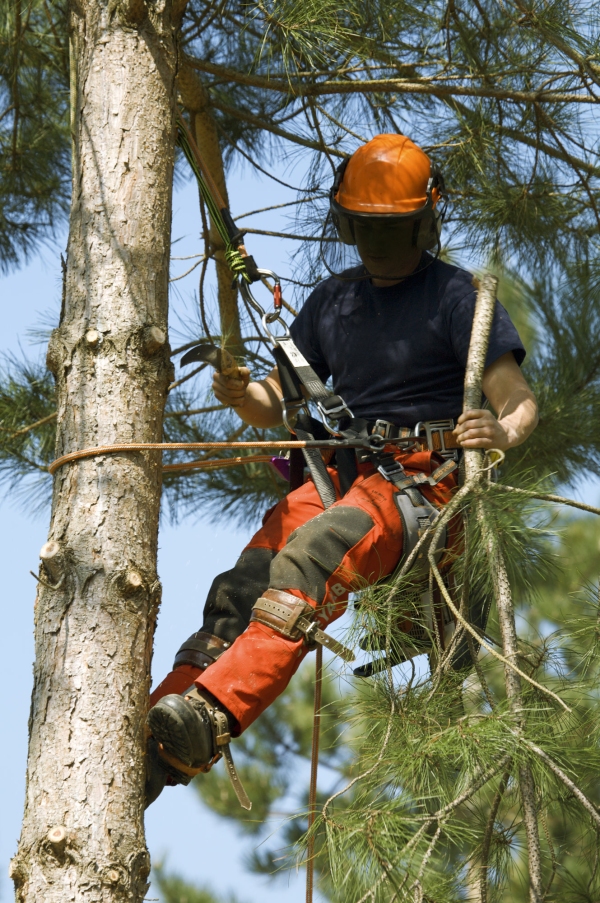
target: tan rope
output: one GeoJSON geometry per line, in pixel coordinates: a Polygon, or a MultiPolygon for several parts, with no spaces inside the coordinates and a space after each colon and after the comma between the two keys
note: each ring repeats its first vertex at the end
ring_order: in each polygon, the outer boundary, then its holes
{"type": "MultiPolygon", "coordinates": [[[[163,443],[141,443],[119,444],[95,447],[72,452],[59,457],[48,466],[49,473],[53,474],[61,467],[68,463],[86,458],[110,454],[159,450],[183,450],[187,449],[200,450],[242,448],[260,448],[278,450],[283,450],[306,447],[306,442],[289,440],[273,441],[254,441],[229,442],[163,443]]],[[[178,465],[167,465],[167,467],[174,467],[178,465]]],[[[191,465],[197,462],[190,462],[191,465]]]]}
{"type": "Polygon", "coordinates": [[[167,465],[163,465],[163,473],[184,471],[192,469],[218,469],[241,465],[256,463],[270,463],[273,455],[255,455],[253,456],[244,456],[231,458],[211,459],[203,459],[167,465]]]}
{"type": "Polygon", "coordinates": [[[317,645],[316,654],[316,667],[314,697],[314,711],[311,758],[311,770],[309,790],[308,813],[308,829],[309,833],[307,847],[306,903],[312,903],[313,899],[314,873],[315,840],[314,835],[310,833],[315,821],[317,802],[317,784],[322,694],[322,677],[323,649],[322,645],[317,645]]]}

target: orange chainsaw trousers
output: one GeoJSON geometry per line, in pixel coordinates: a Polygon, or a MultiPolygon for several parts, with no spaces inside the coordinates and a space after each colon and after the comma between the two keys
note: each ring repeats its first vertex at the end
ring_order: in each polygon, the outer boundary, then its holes
{"type": "MultiPolygon", "coordinates": [[[[342,615],[346,608],[349,595],[390,575],[401,561],[403,546],[402,522],[394,500],[397,489],[369,464],[359,465],[359,475],[347,493],[325,511],[313,482],[309,480],[276,505],[244,551],[262,549],[271,551],[268,588],[289,592],[317,609],[319,625],[324,628],[342,615]]],[[[195,678],[197,686],[208,691],[236,718],[241,733],[283,692],[308,651],[305,641],[286,638],[271,627],[252,621],[215,663],[195,678]]],[[[421,451],[396,454],[407,474],[431,473],[442,461],[434,452],[421,451]]],[[[441,507],[449,501],[456,486],[456,474],[452,473],[435,486],[420,486],[422,494],[435,506],[441,507]]],[[[339,496],[339,483],[336,470],[331,467],[330,472],[339,496]]],[[[456,547],[451,536],[447,545],[456,547]]]]}

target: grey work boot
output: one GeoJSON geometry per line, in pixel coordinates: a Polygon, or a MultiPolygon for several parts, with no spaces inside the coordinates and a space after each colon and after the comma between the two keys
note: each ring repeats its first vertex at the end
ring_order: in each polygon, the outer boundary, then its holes
{"type": "Polygon", "coordinates": [[[213,720],[211,716],[215,711],[193,686],[183,695],[171,694],[161,698],[148,714],[147,722],[153,737],[159,745],[159,750],[163,759],[170,764],[194,771],[208,765],[218,752],[214,737],[213,720]]]}
{"type": "MultiPolygon", "coordinates": [[[[161,698],[148,714],[147,724],[157,745],[157,753],[161,760],[178,774],[189,778],[178,783],[187,783],[198,773],[208,771],[223,754],[232,784],[242,807],[250,810],[251,804],[242,786],[234,766],[229,745],[231,738],[229,720],[225,712],[218,708],[213,699],[204,696],[193,686],[182,695],[171,694],[161,698]]],[[[158,787],[159,779],[158,774],[155,780],[158,787]]]]}

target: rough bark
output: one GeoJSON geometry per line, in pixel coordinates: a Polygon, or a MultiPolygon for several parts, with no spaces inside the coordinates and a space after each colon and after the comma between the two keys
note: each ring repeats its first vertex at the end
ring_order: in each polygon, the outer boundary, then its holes
{"type": "MultiPolygon", "coordinates": [[[[184,107],[191,114],[193,134],[200,153],[226,204],[229,204],[222,154],[219,142],[217,127],[207,90],[200,78],[190,66],[184,64],[178,75],[178,87],[184,107]]],[[[214,256],[216,269],[221,333],[228,348],[235,356],[243,356],[243,347],[239,314],[237,288],[232,287],[232,274],[224,256],[224,244],[214,225],[210,222],[209,239],[211,252],[214,256]]]]}
{"type": "MultiPolygon", "coordinates": [[[[10,869],[20,903],[142,901],[147,889],[149,859],[143,831],[144,729],[153,633],[160,593],[156,564],[161,475],[160,452],[93,457],[62,467],[55,475],[49,542],[43,549],[35,622],[35,662],[24,822],[19,847],[10,869]]],[[[73,59],[74,168],[65,297],[60,322],[49,343],[48,364],[56,378],[58,397],[57,455],[96,444],[161,441],[163,412],[171,371],[166,333],[174,127],[176,44],[170,0],[75,0],[69,13],[73,59]]]]}

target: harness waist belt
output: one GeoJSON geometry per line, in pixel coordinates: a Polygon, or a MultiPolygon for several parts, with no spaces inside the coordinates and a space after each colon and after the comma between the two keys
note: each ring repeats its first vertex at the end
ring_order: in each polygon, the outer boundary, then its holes
{"type": "Polygon", "coordinates": [[[319,628],[315,618],[316,612],[309,604],[287,592],[278,590],[268,589],[263,597],[259,598],[254,606],[250,620],[259,622],[275,630],[285,637],[294,640],[302,638],[311,646],[318,644],[324,646],[334,653],[349,662],[354,661],[354,656],[351,650],[344,646],[319,628]]]}
{"type": "Polygon", "coordinates": [[[437,452],[443,456],[456,458],[456,450],[461,448],[454,435],[455,422],[451,419],[436,421],[418,422],[414,428],[398,426],[391,422],[380,419],[374,422],[368,422],[368,429],[371,434],[379,435],[386,439],[416,437],[415,442],[426,446],[428,450],[437,452]]]}

